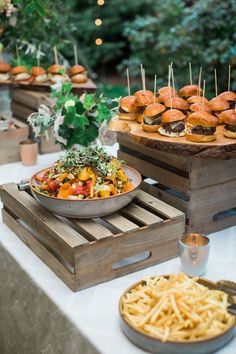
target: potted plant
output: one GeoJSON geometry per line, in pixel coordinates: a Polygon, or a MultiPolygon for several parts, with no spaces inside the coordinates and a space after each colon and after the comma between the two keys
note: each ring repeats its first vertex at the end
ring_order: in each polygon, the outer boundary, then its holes
{"type": "Polygon", "coordinates": [[[72,87],[71,83],[58,83],[52,86],[52,91],[51,96],[56,100],[52,108],[45,105],[41,105],[38,110],[38,112],[33,113],[28,117],[28,121],[31,126],[36,137],[39,136],[44,136],[48,139],[51,134],[55,139],[56,143],[60,144],[63,149],[69,149],[75,145],[81,145],[86,146],[95,141],[99,134],[99,129],[104,122],[109,122],[116,107],[111,108],[107,99],[102,94],[98,96],[94,94],[85,93],[79,97],[75,95],[71,92],[72,87]]]}

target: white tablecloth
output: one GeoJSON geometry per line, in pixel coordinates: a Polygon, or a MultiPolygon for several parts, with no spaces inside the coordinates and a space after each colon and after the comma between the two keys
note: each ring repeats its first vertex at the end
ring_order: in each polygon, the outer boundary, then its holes
{"type": "MultiPolygon", "coordinates": [[[[9,252],[25,271],[33,280],[47,295],[53,302],[71,321],[78,329],[82,333],[86,336],[101,353],[108,354],[124,354],[145,353],[130,342],[122,333],[119,325],[118,304],[119,298],[123,291],[133,283],[143,277],[158,274],[165,274],[180,271],[180,266],[178,258],[114,280],[102,284],[76,293],[74,293],[39,259],[0,221],[0,242],[5,249],[9,252]]],[[[205,277],[213,280],[226,279],[231,280],[236,282],[236,226],[232,228],[210,235],[211,243],[211,250],[209,262],[205,277]]],[[[28,177],[34,172],[51,164],[57,158],[57,154],[40,156],[37,165],[32,167],[24,167],[20,162],[7,165],[0,166],[0,184],[12,181],[18,182],[20,180],[28,177]]],[[[234,338],[226,347],[219,351],[219,354],[231,354],[236,353],[236,338],[234,338]]]]}

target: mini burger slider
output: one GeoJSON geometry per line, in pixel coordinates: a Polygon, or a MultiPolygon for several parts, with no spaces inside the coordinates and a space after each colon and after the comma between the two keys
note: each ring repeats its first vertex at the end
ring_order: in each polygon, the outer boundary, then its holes
{"type": "Polygon", "coordinates": [[[217,117],[224,111],[229,109],[229,103],[223,98],[219,96],[217,96],[209,101],[209,106],[210,108],[217,117]]]}
{"type": "Polygon", "coordinates": [[[137,116],[138,116],[137,112],[137,108],[136,97],[134,96],[128,96],[121,98],[119,105],[119,119],[124,120],[128,120],[132,121],[136,120],[137,116]]]}
{"type": "Polygon", "coordinates": [[[21,65],[14,67],[12,70],[13,80],[16,81],[20,82],[21,81],[28,81],[30,78],[30,74],[29,76],[28,69],[24,66],[19,66],[21,65]]]}
{"type": "Polygon", "coordinates": [[[222,123],[223,121],[224,125],[224,129],[223,132],[224,136],[229,137],[227,138],[232,138],[236,139],[236,111],[235,109],[231,109],[221,113],[220,118],[222,123]]]}
{"type": "Polygon", "coordinates": [[[11,66],[7,63],[3,62],[0,62],[0,81],[6,81],[10,79],[11,66]]]}
{"type": "Polygon", "coordinates": [[[145,90],[139,90],[141,91],[137,91],[134,95],[136,98],[137,108],[138,106],[137,111],[138,115],[136,119],[138,123],[142,123],[143,121],[143,116],[145,108],[149,105],[153,103],[154,99],[154,95],[151,91],[145,90]]]}
{"type": "Polygon", "coordinates": [[[72,82],[77,83],[83,83],[87,82],[87,72],[85,68],[81,65],[73,65],[69,70],[69,75],[71,79],[72,82]]]}
{"type": "Polygon", "coordinates": [[[48,77],[45,70],[41,67],[36,67],[36,66],[31,68],[30,73],[34,80],[34,82],[38,83],[42,83],[48,81],[48,77]]]}
{"type": "Polygon", "coordinates": [[[231,91],[227,91],[223,92],[218,96],[224,99],[228,102],[229,106],[230,109],[234,109],[235,108],[236,100],[236,93],[231,91]]]}
{"type": "Polygon", "coordinates": [[[185,86],[179,90],[179,94],[182,96],[187,97],[195,96],[199,94],[199,89],[201,94],[202,90],[198,85],[187,85],[185,86]]]}
{"type": "Polygon", "coordinates": [[[172,99],[168,98],[164,103],[167,108],[171,108],[177,109],[181,111],[185,114],[187,114],[187,113],[189,106],[188,102],[183,99],[184,98],[176,97],[172,97],[172,99]]]}
{"type": "Polygon", "coordinates": [[[161,126],[158,130],[158,132],[162,135],[168,136],[171,137],[178,137],[185,136],[185,121],[184,123],[185,115],[179,110],[175,109],[171,109],[166,111],[162,114],[161,121],[161,126]]]}
{"type": "Polygon", "coordinates": [[[149,132],[158,132],[158,128],[160,127],[161,123],[161,117],[166,108],[164,105],[158,103],[154,103],[146,107],[145,112],[144,110],[144,115],[142,127],[144,131],[149,132]]]}
{"type": "Polygon", "coordinates": [[[214,141],[216,138],[215,131],[216,133],[216,127],[218,123],[218,119],[214,116],[210,114],[205,111],[198,111],[189,115],[186,120],[187,122],[187,131],[186,136],[187,140],[195,142],[207,142],[214,141]]]}
{"type": "Polygon", "coordinates": [[[65,74],[65,70],[64,66],[55,64],[48,68],[49,77],[51,81],[51,82],[55,83],[59,82],[63,82],[67,81],[68,77],[66,73],[65,74]]]}

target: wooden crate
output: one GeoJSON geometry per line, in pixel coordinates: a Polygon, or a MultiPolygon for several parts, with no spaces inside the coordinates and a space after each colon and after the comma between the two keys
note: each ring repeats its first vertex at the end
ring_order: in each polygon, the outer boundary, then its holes
{"type": "Polygon", "coordinates": [[[55,139],[52,137],[51,136],[48,142],[45,137],[40,137],[39,149],[39,153],[42,154],[58,152],[62,151],[60,145],[55,143],[55,139]]]}
{"type": "Polygon", "coordinates": [[[14,124],[15,128],[11,128],[5,131],[1,131],[0,134],[0,165],[2,164],[14,162],[20,160],[19,147],[20,142],[24,141],[28,138],[29,130],[28,126],[25,124],[14,118],[11,118],[11,120],[14,124]]]}
{"type": "Polygon", "coordinates": [[[2,214],[4,223],[45,263],[74,291],[82,289],[120,276],[170,259],[178,255],[178,239],[183,235],[185,222],[183,213],[143,191],[139,191],[137,198],[129,205],[116,213],[105,217],[87,220],[69,219],[55,216],[44,208],[26,191],[18,191],[16,183],[2,185],[0,190],[3,206],[2,214]]]}
{"type": "Polygon", "coordinates": [[[49,106],[52,104],[53,100],[49,98],[49,93],[45,93],[41,92],[27,90],[16,88],[11,88],[10,93],[12,102],[17,103],[23,106],[27,107],[33,111],[37,111],[39,106],[42,104],[49,105],[49,106]]]}
{"type": "Polygon", "coordinates": [[[120,147],[118,154],[119,158],[124,159],[131,166],[135,168],[145,177],[158,181],[154,185],[145,184],[144,188],[148,192],[182,211],[186,214],[186,230],[190,232],[210,233],[218,231],[231,226],[236,225],[236,158],[225,160],[221,159],[209,158],[205,159],[192,156],[184,156],[165,152],[154,149],[135,142],[126,134],[122,133],[118,133],[118,140],[120,147]]]}

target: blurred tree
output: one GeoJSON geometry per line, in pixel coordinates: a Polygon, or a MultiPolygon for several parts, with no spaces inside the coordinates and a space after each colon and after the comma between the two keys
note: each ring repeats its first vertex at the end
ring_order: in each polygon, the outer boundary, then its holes
{"type": "MultiPolygon", "coordinates": [[[[128,59],[123,61],[123,67],[128,65],[133,68],[136,75],[139,69],[137,64],[142,63],[145,65],[147,73],[152,76],[156,73],[159,78],[159,84],[166,84],[167,80],[167,76],[168,64],[173,61],[175,69],[175,76],[178,86],[180,86],[189,81],[188,66],[188,61],[192,62],[194,80],[197,82],[199,67],[203,66],[204,69],[203,76],[207,78],[207,91],[213,93],[214,73],[213,69],[216,68],[218,73],[220,90],[227,89],[228,64],[234,65],[232,72],[232,77],[235,77],[236,71],[236,34],[235,30],[236,4],[235,0],[222,1],[218,0],[200,0],[196,1],[168,0],[164,2],[160,0],[155,0],[155,10],[152,15],[144,16],[138,16],[131,24],[125,23],[124,35],[129,39],[131,53],[128,59]]],[[[236,91],[236,80],[232,81],[232,88],[236,91]]]]}

